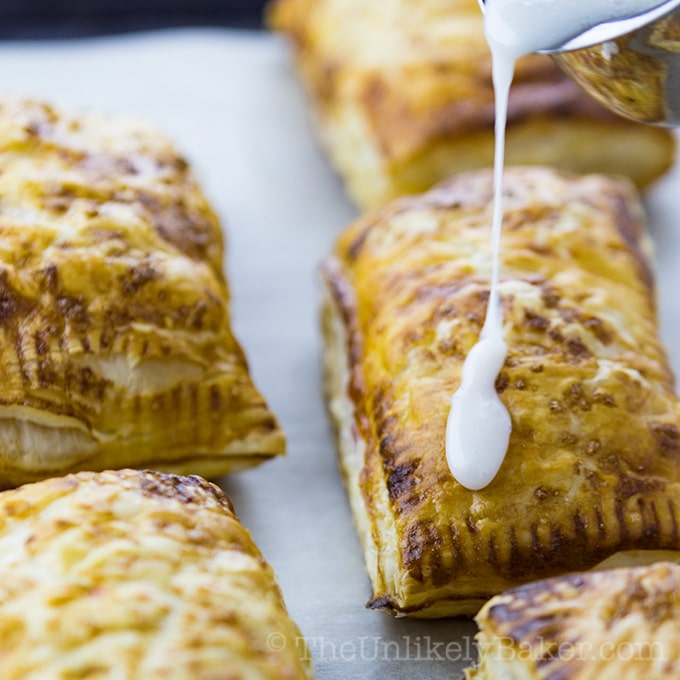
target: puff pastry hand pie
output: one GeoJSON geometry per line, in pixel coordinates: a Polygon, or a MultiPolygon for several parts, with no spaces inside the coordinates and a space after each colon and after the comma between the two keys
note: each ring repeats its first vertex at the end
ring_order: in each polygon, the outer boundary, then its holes
{"type": "Polygon", "coordinates": [[[497,391],[510,413],[513,427],[507,456],[494,482],[480,491],[466,490],[452,478],[445,456],[445,431],[451,396],[460,383],[462,364],[481,331],[489,292],[492,179],[490,169],[461,175],[422,196],[402,199],[359,220],[342,235],[324,268],[326,296],[323,315],[328,406],[337,430],[340,460],[373,587],[372,607],[402,615],[441,616],[473,613],[491,595],[523,582],[570,571],[589,569],[612,555],[635,549],[649,550],[650,559],[680,551],[680,459],[679,404],[667,358],[658,340],[654,295],[641,209],[629,182],[595,175],[581,178],[542,168],[509,168],[506,174],[500,293],[503,300],[508,357],[497,381],[497,391]]]}
{"type": "MultiPolygon", "coordinates": [[[[363,207],[382,205],[396,196],[421,191],[453,173],[493,165],[493,97],[490,57],[483,32],[483,20],[477,0],[276,0],[271,6],[270,23],[292,37],[300,71],[315,108],[320,137],[356,202],[363,207]]],[[[535,55],[519,60],[510,99],[506,154],[508,164],[552,165],[570,171],[627,174],[642,187],[667,169],[672,161],[674,144],[670,132],[625,121],[608,112],[570,81],[548,57],[535,55]]]]}
{"type": "Polygon", "coordinates": [[[651,566],[564,576],[519,587],[496,597],[487,603],[476,618],[481,630],[477,637],[480,654],[480,667],[467,671],[467,680],[547,680],[555,678],[562,680],[663,680],[680,676],[680,565],[659,562],[651,566]]]}
{"type": "Polygon", "coordinates": [[[223,248],[219,223],[183,160],[165,138],[137,123],[92,115],[68,116],[38,102],[0,101],[0,486],[10,486],[74,470],[137,467],[216,475],[255,464],[284,450],[284,439],[276,421],[250,380],[244,355],[230,329],[227,286],[222,268],[223,248]]]}
{"type": "Polygon", "coordinates": [[[229,500],[219,488],[196,476],[184,477],[145,471],[126,470],[97,473],[85,472],[32,484],[0,494],[0,675],[5,680],[63,680],[67,678],[151,680],[300,680],[311,677],[305,643],[288,615],[272,570],[235,516],[229,500]],[[274,633],[277,645],[270,644],[274,633]]]}

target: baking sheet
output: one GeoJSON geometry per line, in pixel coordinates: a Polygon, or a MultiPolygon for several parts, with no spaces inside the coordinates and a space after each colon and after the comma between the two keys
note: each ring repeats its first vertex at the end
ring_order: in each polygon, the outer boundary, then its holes
{"type": "MultiPolygon", "coordinates": [[[[475,659],[473,623],[457,620],[432,621],[399,620],[363,609],[370,592],[360,547],[352,526],[349,508],[340,482],[320,391],[320,344],[317,329],[317,266],[341,228],[356,214],[311,138],[303,98],[290,70],[284,45],[274,36],[205,29],[61,43],[29,43],[0,45],[0,92],[48,99],[61,105],[123,113],[146,118],[168,133],[194,165],[202,184],[223,219],[228,236],[227,270],[233,293],[232,311],[236,333],[246,349],[255,379],[280,419],[288,436],[288,457],[222,481],[243,521],[276,571],[291,613],[306,635],[320,680],[370,679],[455,678],[475,659]]],[[[677,373],[680,361],[680,165],[647,194],[651,228],[657,246],[662,330],[677,373]]]]}

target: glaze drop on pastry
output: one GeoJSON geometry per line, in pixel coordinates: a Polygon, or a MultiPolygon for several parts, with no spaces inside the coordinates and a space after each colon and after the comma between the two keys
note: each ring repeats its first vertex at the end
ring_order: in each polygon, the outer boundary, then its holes
{"type": "Polygon", "coordinates": [[[530,0],[503,1],[487,0],[484,6],[484,31],[491,53],[495,108],[494,196],[491,234],[493,263],[490,291],[485,320],[479,341],[469,353],[462,371],[461,383],[453,398],[446,431],[446,452],[451,472],[462,485],[470,489],[481,489],[492,480],[502,463],[507,447],[511,425],[509,416],[495,390],[495,382],[507,355],[499,312],[498,272],[503,213],[502,198],[503,174],[509,95],[517,59],[528,54],[553,48],[600,25],[642,13],[659,0],[634,0],[593,8],[591,0],[545,1],[538,5],[530,0]]]}

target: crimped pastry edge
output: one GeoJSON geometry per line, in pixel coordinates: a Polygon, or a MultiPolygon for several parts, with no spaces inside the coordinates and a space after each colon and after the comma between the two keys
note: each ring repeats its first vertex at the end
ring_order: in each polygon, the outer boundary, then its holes
{"type": "MultiPolygon", "coordinates": [[[[325,340],[323,350],[324,376],[323,383],[327,409],[335,437],[338,465],[348,497],[355,527],[363,549],[366,569],[372,586],[372,595],[366,604],[366,608],[391,614],[399,618],[407,616],[414,618],[437,618],[462,615],[470,616],[476,613],[486,600],[475,598],[447,599],[429,603],[421,607],[405,606],[388,593],[386,579],[396,580],[397,574],[384,573],[384,552],[387,548],[383,544],[383,557],[381,561],[377,542],[380,538],[374,534],[367,511],[361,481],[366,443],[355,424],[353,403],[348,393],[350,382],[348,354],[348,332],[329,282],[325,279],[322,291],[322,327],[325,340]]],[[[397,539],[394,526],[388,522],[381,528],[384,533],[381,538],[391,540],[389,551],[396,553],[397,539]]],[[[386,491],[383,501],[387,505],[389,501],[386,491]]],[[[395,554],[391,561],[398,560],[395,554]]]]}

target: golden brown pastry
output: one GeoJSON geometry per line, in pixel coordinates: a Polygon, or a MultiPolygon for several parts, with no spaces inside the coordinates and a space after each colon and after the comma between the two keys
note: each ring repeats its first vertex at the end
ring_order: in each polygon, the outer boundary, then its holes
{"type": "Polygon", "coordinates": [[[223,246],[219,223],[184,161],[165,138],[136,122],[92,115],[70,116],[38,103],[4,100],[0,102],[0,485],[5,487],[75,470],[138,467],[216,475],[250,466],[284,451],[284,439],[276,421],[250,379],[244,355],[230,329],[227,286],[223,272],[223,246]]]}
{"type": "Polygon", "coordinates": [[[328,406],[336,428],[340,461],[373,588],[370,606],[400,615],[432,617],[474,613],[491,595],[526,581],[589,568],[611,556],[640,548],[652,560],[680,551],[680,459],[679,404],[667,358],[658,338],[654,294],[641,209],[632,186],[626,180],[594,175],[578,177],[543,168],[515,168],[507,171],[500,289],[505,316],[504,335],[510,351],[496,385],[511,416],[513,429],[507,455],[496,479],[480,492],[464,489],[452,478],[445,456],[445,428],[451,397],[460,382],[463,361],[480,334],[489,293],[492,180],[490,169],[460,175],[421,196],[402,199],[359,220],[342,234],[324,268],[326,295],[323,315],[328,406]]]}
{"type": "Polygon", "coordinates": [[[480,654],[480,666],[466,673],[468,680],[638,680],[664,680],[680,676],[680,565],[667,563],[659,563],[649,566],[564,576],[519,587],[495,597],[485,605],[476,618],[481,630],[477,637],[480,654]]]}
{"type": "MultiPolygon", "coordinates": [[[[420,191],[455,172],[490,166],[493,161],[493,96],[490,57],[483,33],[483,18],[476,0],[275,0],[270,11],[270,24],[292,37],[300,72],[314,105],[320,137],[355,201],[362,207],[379,206],[397,196],[420,191]]],[[[674,144],[670,131],[642,126],[619,118],[594,102],[559,70],[549,57],[533,55],[519,60],[510,101],[506,156],[509,164],[553,165],[571,171],[625,174],[642,187],[664,172],[672,162],[674,144]]]]}
{"type": "Polygon", "coordinates": [[[129,680],[300,680],[311,677],[306,647],[295,624],[289,618],[273,572],[235,515],[230,502],[220,489],[197,476],[185,477],[146,471],[121,470],[98,473],[85,472],[32,484],[0,494],[0,677],[7,680],[87,678],[91,680],[122,678],[129,680]]]}

